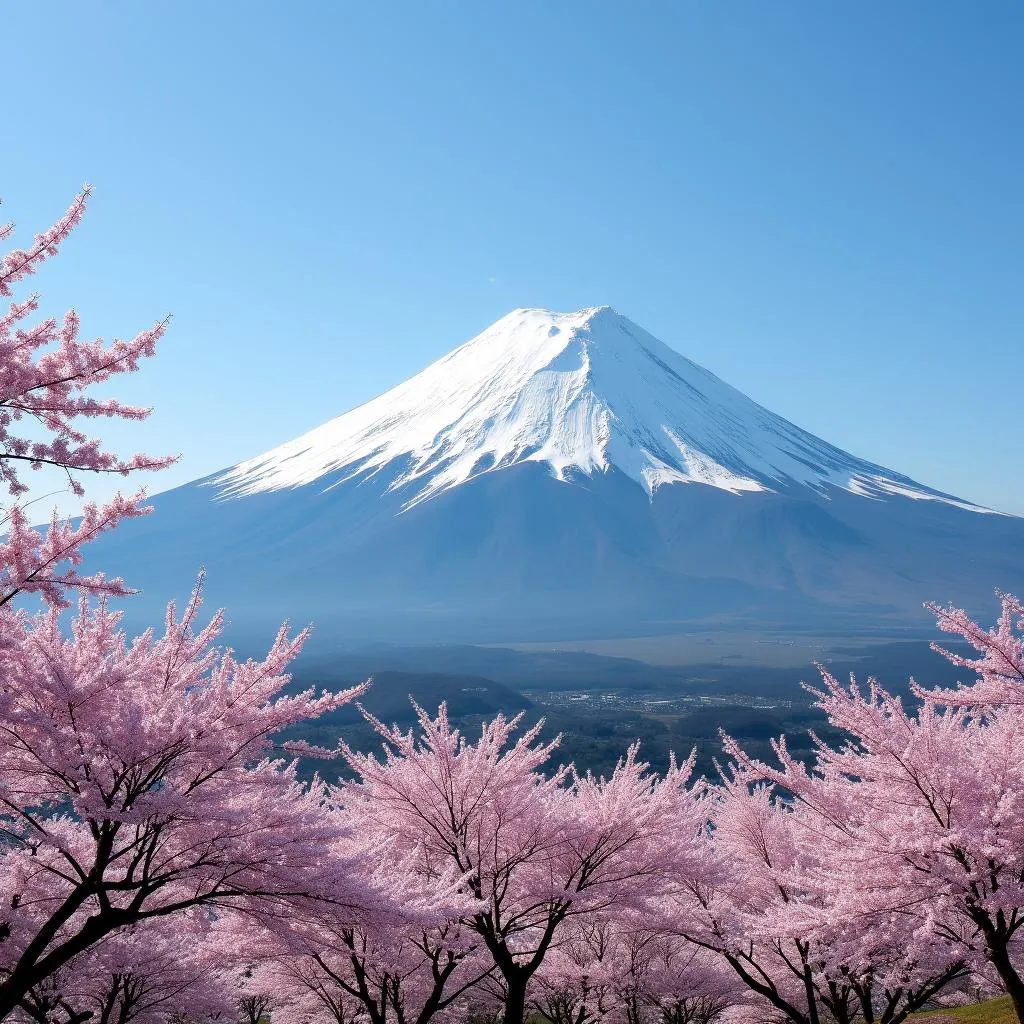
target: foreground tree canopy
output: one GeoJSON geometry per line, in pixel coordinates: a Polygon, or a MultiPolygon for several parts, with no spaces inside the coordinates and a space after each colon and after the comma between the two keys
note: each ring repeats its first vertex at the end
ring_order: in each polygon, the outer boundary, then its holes
{"type": "MultiPolygon", "coordinates": [[[[274,736],[358,698],[361,688],[335,693],[295,692],[287,673],[306,636],[283,627],[264,658],[243,661],[218,646],[223,614],[201,621],[202,580],[180,613],[172,603],[162,627],[128,639],[106,598],[130,595],[130,582],[82,571],[82,547],[98,534],[147,511],[142,493],[86,507],[78,521],[30,526],[23,470],[53,466],[80,496],[88,474],[159,470],[171,459],[110,453],[82,425],[95,417],[143,418],[148,411],[93,397],[91,388],[141,367],[167,329],[164,320],[128,341],[82,341],[77,315],[35,321],[39,300],[29,295],[0,315],[0,478],[8,493],[0,567],[0,1014],[53,1024],[204,1021],[402,1024],[473,1018],[519,1024],[535,1013],[556,1024],[708,1024],[715,1020],[898,1024],[920,1008],[1006,990],[1024,1024],[1020,937],[1024,916],[1024,606],[1006,596],[996,628],[987,632],[960,610],[935,608],[941,628],[972,643],[978,656],[947,655],[975,678],[957,690],[915,689],[911,708],[873,682],[842,684],[825,672],[812,697],[847,739],[838,749],[819,741],[809,762],[796,760],[780,738],[772,764],[753,759],[727,736],[718,779],[693,778],[693,760],[653,772],[633,746],[606,779],[557,763],[558,739],[499,716],[467,737],[439,711],[417,710],[417,727],[406,733],[366,716],[381,740],[379,754],[275,742],[274,736]],[[299,781],[296,757],[342,758],[352,779],[339,785],[299,781]]],[[[82,217],[90,195],[87,188],[52,229],[0,260],[0,295],[7,297],[56,252],[82,217]]]]}

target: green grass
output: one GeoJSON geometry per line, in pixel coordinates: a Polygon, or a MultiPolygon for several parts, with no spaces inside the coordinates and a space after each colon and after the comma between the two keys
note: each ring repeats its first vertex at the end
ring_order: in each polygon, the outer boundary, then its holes
{"type": "Polygon", "coordinates": [[[1009,995],[1003,996],[975,1004],[915,1014],[910,1018],[917,1024],[927,1024],[930,1018],[940,1018],[953,1019],[959,1024],[1018,1024],[1009,995]]]}

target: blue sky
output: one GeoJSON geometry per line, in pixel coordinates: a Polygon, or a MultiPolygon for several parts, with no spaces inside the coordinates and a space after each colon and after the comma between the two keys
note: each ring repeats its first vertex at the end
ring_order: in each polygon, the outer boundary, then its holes
{"type": "Polygon", "coordinates": [[[970,499],[1024,515],[1020,413],[1024,339],[1024,9],[1019,3],[591,2],[160,2],[75,5],[39,0],[4,10],[6,103],[0,194],[23,239],[52,221],[86,179],[98,188],[88,219],[35,284],[55,310],[74,304],[91,334],[126,334],[171,311],[174,325],[159,357],[118,393],[157,408],[149,424],[106,431],[121,448],[182,452],[182,464],[150,481],[157,490],[201,476],[279,443],[389,388],[518,305],[567,310],[607,303],[768,407],[848,450],[970,499]]]}

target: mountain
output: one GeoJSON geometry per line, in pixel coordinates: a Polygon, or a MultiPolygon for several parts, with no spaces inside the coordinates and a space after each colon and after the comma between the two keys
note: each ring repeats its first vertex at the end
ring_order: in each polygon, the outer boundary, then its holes
{"type": "Polygon", "coordinates": [[[200,562],[208,566],[210,599],[227,605],[238,625],[314,619],[336,640],[501,640],[595,636],[675,629],[695,622],[809,628],[928,623],[920,602],[933,599],[989,608],[993,587],[1020,588],[1024,580],[1024,521],[988,510],[842,451],[765,409],[606,306],[567,314],[518,309],[396,388],[276,449],[156,498],[154,516],[128,523],[97,546],[97,562],[146,590],[130,603],[130,615],[151,616],[167,594],[182,594],[200,562]]]}

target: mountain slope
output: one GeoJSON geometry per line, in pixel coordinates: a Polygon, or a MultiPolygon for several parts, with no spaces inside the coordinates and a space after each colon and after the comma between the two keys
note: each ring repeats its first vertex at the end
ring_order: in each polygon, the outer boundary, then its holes
{"type": "Polygon", "coordinates": [[[145,588],[147,596],[128,605],[141,621],[170,593],[181,594],[200,562],[208,565],[211,599],[228,606],[237,625],[267,624],[285,616],[319,621],[333,640],[483,640],[610,635],[725,621],[810,628],[929,622],[922,600],[951,600],[977,607],[998,587],[1024,586],[1024,521],[992,512],[845,453],[766,410],[606,307],[571,314],[519,309],[400,386],[293,441],[214,476],[157,497],[155,516],[128,524],[97,546],[97,562],[145,588]]]}

